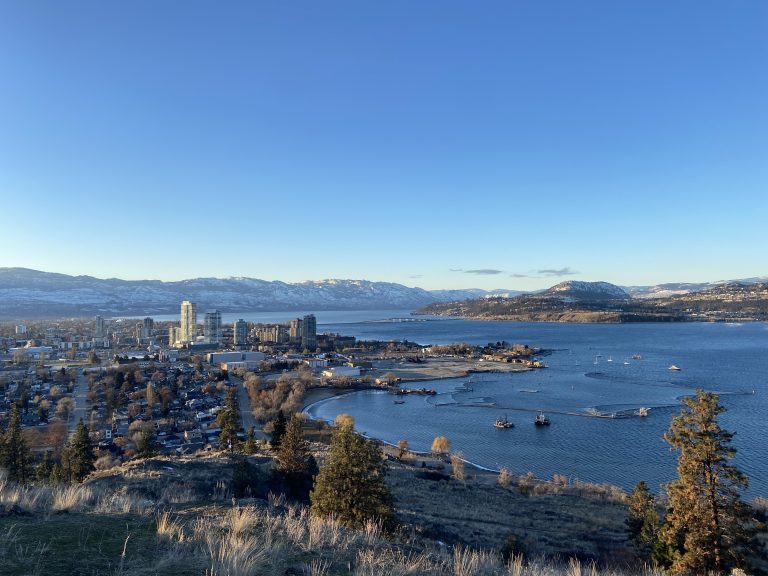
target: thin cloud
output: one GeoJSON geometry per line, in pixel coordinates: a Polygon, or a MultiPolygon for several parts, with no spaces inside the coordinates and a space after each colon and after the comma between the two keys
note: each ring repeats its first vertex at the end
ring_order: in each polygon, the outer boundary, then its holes
{"type": "Polygon", "coordinates": [[[534,277],[526,274],[513,273],[509,275],[509,277],[516,278],[530,278],[534,277]]]}
{"type": "Polygon", "coordinates": [[[454,269],[452,268],[448,270],[451,272],[464,272],[464,270],[462,269],[454,269]]]}
{"type": "Polygon", "coordinates": [[[503,273],[503,270],[491,269],[475,269],[473,270],[466,270],[463,272],[469,274],[484,275],[495,275],[503,273]]]}
{"type": "Polygon", "coordinates": [[[555,277],[560,277],[570,275],[574,275],[579,274],[579,272],[571,269],[570,267],[565,267],[560,269],[546,269],[538,270],[537,273],[544,276],[555,277]]]}
{"type": "Polygon", "coordinates": [[[411,275],[407,277],[411,279],[418,279],[423,278],[423,275],[411,275]]]}

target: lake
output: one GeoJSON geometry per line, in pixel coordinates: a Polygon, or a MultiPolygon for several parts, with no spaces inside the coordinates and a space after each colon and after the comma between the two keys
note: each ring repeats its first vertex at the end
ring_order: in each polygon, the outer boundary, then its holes
{"type": "Polygon", "coordinates": [[[679,399],[699,387],[719,393],[727,412],[720,417],[721,425],[736,433],[733,444],[739,451],[734,463],[751,478],[747,496],[768,495],[768,423],[768,327],[765,323],[593,324],[521,323],[435,318],[408,318],[408,311],[369,311],[345,317],[319,316],[319,331],[352,335],[360,339],[407,340],[425,344],[460,342],[479,344],[506,340],[552,351],[543,358],[548,369],[516,374],[486,374],[424,383],[440,392],[435,397],[407,396],[404,404],[393,404],[391,394],[365,390],[318,403],[309,408],[310,415],[332,421],[339,412],[354,415],[357,430],[391,443],[406,439],[413,450],[427,451],[436,435],[448,436],[453,450],[461,450],[467,460],[487,468],[505,467],[518,475],[530,471],[542,479],[559,473],[583,481],[611,483],[630,490],[638,480],[645,480],[654,490],[675,477],[676,456],[662,439],[672,416],[680,411],[679,399]],[[550,427],[535,427],[532,420],[540,409],[553,421],[550,427]],[[492,427],[496,418],[505,415],[516,425],[513,429],[503,430],[492,427]],[[641,408],[648,408],[648,417],[610,417],[636,413],[641,408]],[[682,369],[676,372],[668,369],[673,363],[682,369]]]}

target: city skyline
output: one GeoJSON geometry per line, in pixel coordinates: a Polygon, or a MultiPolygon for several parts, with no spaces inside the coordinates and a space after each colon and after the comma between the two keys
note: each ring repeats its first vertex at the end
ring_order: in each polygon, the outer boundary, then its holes
{"type": "Polygon", "coordinates": [[[5,71],[0,92],[0,199],[9,217],[0,230],[1,266],[125,280],[246,277],[293,282],[331,278],[387,281],[430,289],[468,288],[537,290],[565,280],[606,281],[622,286],[715,281],[768,275],[761,265],[765,239],[763,215],[768,207],[768,74],[768,5],[706,2],[580,3],[431,2],[390,4],[237,2],[213,9],[202,2],[109,4],[8,1],[0,7],[0,65],[5,71]]]}

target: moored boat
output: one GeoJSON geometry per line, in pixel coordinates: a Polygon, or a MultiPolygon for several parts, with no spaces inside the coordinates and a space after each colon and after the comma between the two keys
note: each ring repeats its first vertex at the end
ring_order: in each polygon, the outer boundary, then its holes
{"type": "Polygon", "coordinates": [[[495,427],[501,429],[509,429],[514,427],[514,424],[510,421],[508,419],[506,415],[502,416],[504,417],[497,418],[494,424],[495,427]]]}
{"type": "Polygon", "coordinates": [[[534,420],[534,424],[537,426],[548,426],[551,424],[550,420],[543,412],[539,412],[536,416],[534,420]]]}

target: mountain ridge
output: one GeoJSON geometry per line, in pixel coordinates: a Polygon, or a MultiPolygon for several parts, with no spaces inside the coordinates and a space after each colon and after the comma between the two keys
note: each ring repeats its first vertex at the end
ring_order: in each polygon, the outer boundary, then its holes
{"type": "Polygon", "coordinates": [[[86,275],[74,276],[22,268],[0,268],[0,318],[94,315],[166,314],[178,312],[179,303],[185,299],[195,301],[199,309],[214,308],[225,312],[248,311],[316,310],[413,309],[436,302],[477,297],[488,292],[480,289],[431,291],[395,283],[352,279],[311,280],[294,283],[245,277],[213,278],[196,278],[167,282],[156,280],[124,280],[116,278],[101,279],[86,275]]]}
{"type": "MultiPolygon", "coordinates": [[[[293,283],[240,276],[195,278],[176,281],[107,279],[86,275],[70,275],[18,267],[0,268],[0,318],[4,319],[60,316],[162,314],[177,313],[180,300],[189,299],[195,301],[200,309],[215,308],[225,312],[253,311],[401,309],[416,309],[437,303],[483,300],[495,301],[526,295],[535,298],[542,295],[555,296],[562,301],[591,299],[652,300],[695,293],[726,285],[731,281],[721,281],[709,283],[671,283],[652,286],[636,286],[622,287],[605,282],[566,281],[547,289],[534,292],[501,289],[487,290],[477,288],[430,290],[389,282],[348,279],[309,280],[293,283]]],[[[745,284],[755,284],[768,281],[768,277],[754,277],[736,281],[745,284]]]]}

